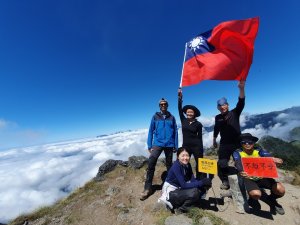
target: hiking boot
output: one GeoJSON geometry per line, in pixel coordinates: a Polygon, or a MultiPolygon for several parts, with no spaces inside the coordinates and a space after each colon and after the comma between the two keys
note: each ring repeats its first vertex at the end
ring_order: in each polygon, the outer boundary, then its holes
{"type": "Polygon", "coordinates": [[[252,209],[256,210],[260,210],[261,209],[261,205],[260,205],[259,201],[252,198],[249,198],[248,203],[248,205],[252,207],[252,209]]]}
{"type": "Polygon", "coordinates": [[[148,198],[151,194],[151,190],[150,189],[146,189],[141,193],[140,200],[143,201],[148,198]]]}
{"type": "Polygon", "coordinates": [[[220,189],[224,190],[228,190],[230,188],[229,183],[228,181],[222,181],[222,184],[220,185],[220,189]]]}
{"type": "Polygon", "coordinates": [[[173,214],[175,214],[175,210],[168,205],[166,205],[166,209],[168,210],[173,214]]]}
{"type": "Polygon", "coordinates": [[[203,192],[200,197],[200,199],[205,199],[206,197],[206,193],[208,192],[203,192]]]}
{"type": "Polygon", "coordinates": [[[270,211],[273,215],[277,215],[275,214],[277,213],[281,215],[284,215],[285,214],[285,210],[283,208],[280,204],[276,202],[274,205],[270,206],[270,211]]]}
{"type": "Polygon", "coordinates": [[[174,210],[175,214],[175,215],[179,215],[187,212],[187,210],[181,209],[180,207],[174,210]]]}

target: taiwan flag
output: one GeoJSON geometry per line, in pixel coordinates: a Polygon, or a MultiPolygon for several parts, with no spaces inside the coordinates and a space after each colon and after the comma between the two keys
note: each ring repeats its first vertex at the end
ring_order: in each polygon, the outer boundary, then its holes
{"type": "Polygon", "coordinates": [[[201,82],[203,80],[246,80],[252,61],[254,49],[254,42],[258,31],[259,23],[259,18],[259,17],[242,20],[237,20],[222,22],[211,30],[201,34],[186,43],[184,62],[182,70],[181,87],[186,86],[194,85],[201,82]]]}

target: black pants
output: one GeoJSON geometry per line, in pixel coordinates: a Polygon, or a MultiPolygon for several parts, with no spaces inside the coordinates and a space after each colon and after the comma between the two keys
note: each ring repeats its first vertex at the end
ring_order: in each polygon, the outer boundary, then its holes
{"type": "Polygon", "coordinates": [[[153,177],[154,177],[155,167],[158,159],[162,152],[163,151],[164,151],[166,159],[166,164],[167,170],[168,172],[172,165],[173,149],[174,148],[167,147],[163,147],[153,146],[153,150],[150,155],[149,157],[148,164],[146,179],[144,187],[144,189],[148,189],[147,190],[151,189],[152,185],[153,177]]]}
{"type": "Polygon", "coordinates": [[[249,192],[253,190],[260,190],[262,188],[271,190],[272,193],[272,188],[277,182],[272,178],[264,178],[257,180],[252,180],[247,178],[243,178],[245,187],[248,192],[249,192]]]}
{"type": "Polygon", "coordinates": [[[202,173],[198,171],[198,158],[203,158],[203,149],[202,149],[199,147],[183,146],[189,153],[191,157],[193,155],[195,160],[196,170],[196,179],[200,180],[201,179],[207,176],[205,175],[207,174],[202,173]]]}
{"type": "Polygon", "coordinates": [[[200,200],[201,192],[200,190],[196,188],[191,188],[193,189],[178,189],[169,193],[169,200],[175,209],[176,208],[177,208],[184,212],[186,212],[190,207],[198,204],[200,200]]]}
{"type": "Polygon", "coordinates": [[[218,175],[221,181],[228,181],[228,175],[232,175],[237,173],[236,169],[233,167],[229,167],[228,164],[229,161],[231,156],[235,150],[239,148],[241,146],[238,144],[221,144],[219,148],[218,155],[218,175]]]}

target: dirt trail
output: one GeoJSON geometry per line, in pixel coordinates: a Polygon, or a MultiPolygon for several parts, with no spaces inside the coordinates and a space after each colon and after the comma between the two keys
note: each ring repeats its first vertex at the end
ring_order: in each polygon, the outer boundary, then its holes
{"type": "MultiPolygon", "coordinates": [[[[213,188],[208,191],[206,198],[207,204],[211,206],[207,210],[212,213],[228,222],[233,225],[239,225],[237,224],[248,225],[261,224],[265,225],[274,224],[279,225],[283,224],[288,225],[300,225],[300,187],[291,185],[287,183],[282,182],[286,189],[286,193],[284,197],[278,199],[278,202],[284,207],[285,211],[285,215],[273,215],[269,212],[270,208],[266,203],[260,201],[262,207],[261,211],[242,214],[236,212],[236,208],[235,204],[231,198],[224,198],[224,205],[218,206],[219,211],[215,211],[214,202],[216,197],[220,199],[220,181],[218,177],[215,177],[212,182],[213,188]]],[[[144,205],[155,204],[160,193],[156,193],[144,202],[138,204],[144,205]]]]}
{"type": "MultiPolygon", "coordinates": [[[[224,198],[225,204],[219,209],[225,209],[227,205],[229,207],[223,212],[220,211],[216,212],[212,211],[215,215],[227,221],[231,224],[236,225],[240,224],[247,225],[261,224],[265,225],[274,224],[280,225],[282,224],[291,225],[296,224],[300,224],[300,188],[287,183],[283,183],[286,189],[286,193],[284,197],[278,199],[278,202],[284,207],[285,211],[285,215],[273,215],[269,212],[270,208],[268,205],[260,201],[262,208],[260,212],[247,214],[249,213],[242,214],[236,213],[236,208],[232,200],[228,198],[224,198]]],[[[213,188],[217,197],[219,196],[220,189],[219,188],[220,182],[218,178],[213,178],[213,188]]],[[[207,197],[207,199],[210,197],[214,198],[215,197],[212,190],[209,190],[207,197]]]]}

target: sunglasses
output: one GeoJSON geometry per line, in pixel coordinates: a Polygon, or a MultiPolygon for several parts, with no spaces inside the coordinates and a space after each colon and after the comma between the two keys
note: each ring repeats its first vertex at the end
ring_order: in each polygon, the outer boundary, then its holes
{"type": "Polygon", "coordinates": [[[253,145],[255,143],[252,141],[241,141],[241,144],[244,145],[253,145]]]}
{"type": "Polygon", "coordinates": [[[165,103],[161,103],[160,106],[167,106],[169,104],[165,103]]]}

